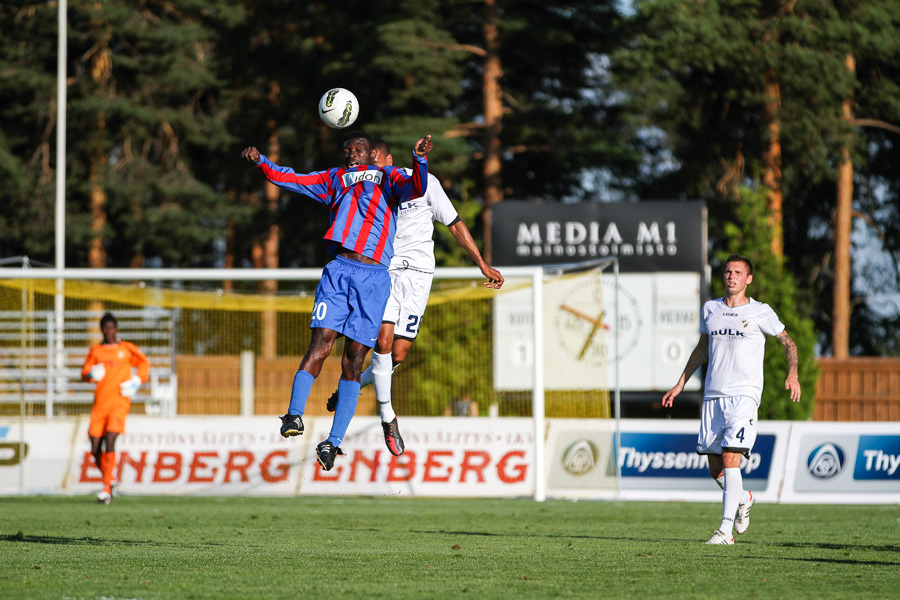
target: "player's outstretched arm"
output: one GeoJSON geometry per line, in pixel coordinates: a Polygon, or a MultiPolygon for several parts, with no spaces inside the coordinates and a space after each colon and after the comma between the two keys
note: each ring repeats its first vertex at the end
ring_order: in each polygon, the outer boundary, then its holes
{"type": "Polygon", "coordinates": [[[799,361],[798,352],[796,344],[785,330],[775,337],[784,347],[789,370],[785,385],[785,389],[790,391],[790,397],[793,402],[800,402],[801,390],[798,377],[798,369],[799,361]]]}
{"type": "Polygon", "coordinates": [[[241,154],[241,158],[245,159],[255,165],[259,163],[260,159],[260,153],[257,148],[253,146],[249,146],[243,150],[241,154]]]}
{"type": "Polygon", "coordinates": [[[498,289],[504,284],[504,279],[500,272],[494,269],[487,264],[483,258],[469,230],[463,221],[459,220],[448,228],[454,237],[467,252],[475,263],[479,268],[488,281],[484,283],[485,287],[498,289]]]}
{"type": "Polygon", "coordinates": [[[431,135],[426,135],[426,136],[417,141],[414,147],[414,151],[415,155],[421,157],[426,155],[431,152],[433,148],[433,144],[432,140],[431,135]]]}
{"type": "Polygon", "coordinates": [[[707,354],[709,339],[707,334],[701,334],[698,342],[691,354],[683,371],[676,385],[665,394],[662,400],[662,407],[672,407],[675,397],[682,392],[688,378],[702,365],[703,361],[707,354]]]}
{"type": "Polygon", "coordinates": [[[426,155],[433,149],[433,144],[431,139],[431,135],[426,135],[415,143],[413,150],[414,152],[414,163],[412,167],[412,173],[411,180],[412,186],[399,195],[400,201],[404,201],[408,199],[421,197],[426,194],[428,185],[428,163],[426,155]]]}

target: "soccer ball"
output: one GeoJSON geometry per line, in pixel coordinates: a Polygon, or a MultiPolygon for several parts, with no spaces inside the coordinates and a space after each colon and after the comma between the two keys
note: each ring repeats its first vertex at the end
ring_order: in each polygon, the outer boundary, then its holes
{"type": "Polygon", "coordinates": [[[325,93],[320,99],[318,109],[321,120],[330,127],[337,129],[343,129],[350,126],[356,121],[359,111],[359,104],[355,95],[347,89],[341,88],[333,88],[325,93]]]}

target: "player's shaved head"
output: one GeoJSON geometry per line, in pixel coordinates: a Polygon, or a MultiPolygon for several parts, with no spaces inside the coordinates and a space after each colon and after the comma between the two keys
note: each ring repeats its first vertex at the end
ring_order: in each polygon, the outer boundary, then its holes
{"type": "Polygon", "coordinates": [[[366,132],[361,130],[356,130],[346,134],[343,138],[343,145],[346,146],[349,142],[361,139],[366,141],[371,148],[374,143],[372,136],[366,132]]]}

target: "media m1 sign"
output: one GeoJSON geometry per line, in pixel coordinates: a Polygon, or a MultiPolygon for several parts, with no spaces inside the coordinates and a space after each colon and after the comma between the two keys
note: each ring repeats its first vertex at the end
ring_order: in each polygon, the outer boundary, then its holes
{"type": "Polygon", "coordinates": [[[579,262],[600,258],[617,257],[622,272],[657,272],[661,271],[702,272],[706,264],[706,209],[703,201],[650,201],[631,203],[584,202],[569,204],[516,201],[504,201],[492,206],[492,262],[497,265],[543,265],[579,262]]]}

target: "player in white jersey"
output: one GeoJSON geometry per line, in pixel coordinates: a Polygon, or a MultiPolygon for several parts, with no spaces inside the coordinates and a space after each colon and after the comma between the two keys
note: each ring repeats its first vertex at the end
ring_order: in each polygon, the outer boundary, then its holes
{"type": "Polygon", "coordinates": [[[746,295],[746,288],[752,281],[752,263],[745,257],[734,254],[726,260],[724,276],[726,293],[724,297],[706,302],[702,309],[699,341],[676,385],[664,395],[662,402],[664,407],[671,407],[675,397],[681,393],[687,380],[702,363],[705,355],[709,358],[697,451],[708,456],[710,474],[723,490],[723,515],[721,525],[707,544],[734,544],[732,529],[742,535],[749,526],[749,513],[754,501],[751,492],[743,489],[740,467],[742,456],[749,456],[757,436],[757,414],[763,386],[763,368],[765,335],[774,336],[784,346],[789,369],[785,385],[793,402],[800,402],[801,391],[798,376],[798,354],[796,345],[775,313],[767,304],[756,301],[746,295]]]}
{"type": "MultiPolygon", "coordinates": [[[[374,382],[386,445],[391,453],[398,456],[404,452],[404,446],[391,400],[392,371],[403,362],[418,333],[430,293],[435,267],[433,234],[435,220],[443,223],[467,252],[486,278],[485,287],[499,289],[504,282],[503,276],[485,262],[468,229],[437,179],[429,173],[428,188],[425,196],[402,203],[398,208],[394,253],[389,269],[392,288],[369,367],[363,371],[360,381],[362,387],[374,382]]],[[[394,165],[389,146],[384,140],[374,139],[373,144],[373,164],[380,167],[394,165]]],[[[328,401],[327,409],[334,412],[337,402],[336,391],[328,401]]]]}

